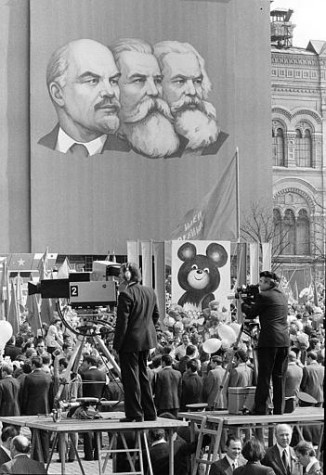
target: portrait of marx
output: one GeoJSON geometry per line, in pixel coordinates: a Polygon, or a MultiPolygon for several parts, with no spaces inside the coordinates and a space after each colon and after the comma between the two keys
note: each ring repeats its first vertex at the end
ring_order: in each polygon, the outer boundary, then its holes
{"type": "Polygon", "coordinates": [[[49,59],[46,78],[49,95],[56,112],[58,121],[51,132],[39,139],[38,144],[70,156],[87,157],[112,151],[127,152],[131,151],[150,159],[182,157],[189,155],[203,156],[216,154],[228,136],[219,126],[216,110],[212,103],[207,101],[212,85],[205,68],[205,60],[191,44],[174,41],[163,41],[152,45],[142,39],[130,38],[120,38],[108,46],[90,39],[80,39],[72,41],[57,49],[49,59]]]}

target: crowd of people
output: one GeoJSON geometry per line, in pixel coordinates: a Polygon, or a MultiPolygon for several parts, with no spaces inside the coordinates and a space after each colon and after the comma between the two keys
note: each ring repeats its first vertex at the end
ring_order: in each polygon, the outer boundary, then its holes
{"type": "MultiPolygon", "coordinates": [[[[67,367],[77,342],[77,336],[65,327],[57,316],[48,328],[45,324],[36,336],[24,321],[19,332],[8,341],[4,351],[1,368],[0,393],[0,416],[49,414],[53,408],[59,388],[65,383],[61,389],[61,399],[70,400],[79,397],[94,397],[117,401],[122,408],[128,391],[129,397],[125,420],[142,420],[142,414],[132,393],[132,380],[126,385],[126,378],[137,377],[136,365],[141,365],[143,384],[149,384],[153,403],[146,405],[145,419],[155,419],[157,415],[165,417],[178,417],[179,411],[186,411],[191,404],[201,404],[211,410],[228,409],[228,387],[257,386],[256,335],[247,331],[242,333],[236,350],[230,341],[222,339],[218,329],[227,325],[235,331],[237,315],[236,308],[220,310],[218,302],[214,301],[196,319],[177,305],[169,305],[164,325],[158,317],[154,319],[156,330],[155,349],[151,339],[147,340],[143,329],[144,346],[127,347],[123,349],[123,339],[112,333],[102,334],[103,342],[119,365],[123,362],[122,382],[94,339],[88,338],[67,378],[67,367]],[[205,342],[211,339],[221,340],[219,349],[210,354],[205,351],[205,342]],[[129,354],[133,355],[132,368],[128,368],[129,354]],[[137,419],[133,415],[134,408],[140,411],[137,419]],[[148,356],[148,363],[144,370],[144,363],[148,356]]],[[[324,341],[323,310],[310,303],[302,305],[288,305],[287,328],[289,337],[288,364],[285,375],[285,401],[291,401],[292,405],[286,404],[285,411],[291,411],[297,405],[323,406],[324,359],[325,355],[324,341]]],[[[251,437],[246,432],[244,441],[233,438],[226,440],[224,450],[227,456],[212,465],[211,475],[229,473],[220,465],[235,459],[234,474],[265,473],[287,474],[295,473],[279,461],[281,446],[286,445],[289,466],[294,459],[305,468],[305,473],[313,474],[322,473],[315,454],[321,438],[319,429],[313,426],[303,429],[304,440],[287,425],[279,425],[276,431],[277,446],[265,449],[262,445],[262,441],[251,437]],[[242,456],[255,468],[241,469],[239,456],[242,451],[242,456]],[[270,466],[268,471],[258,470],[256,465],[270,466]],[[313,465],[319,469],[314,471],[310,470],[313,465]],[[282,464],[281,469],[276,466],[282,464]]],[[[116,325],[120,334],[128,330],[121,323],[130,310],[130,299],[140,298],[142,290],[138,279],[130,279],[134,268],[126,266],[123,270],[128,287],[118,305],[116,325]]],[[[0,473],[9,473],[3,466],[16,456],[14,451],[27,444],[25,440],[20,440],[17,428],[3,424],[1,436],[0,459],[0,473]]],[[[78,444],[83,444],[85,460],[97,460],[99,455],[95,435],[90,432],[74,438],[67,446],[66,461],[74,461],[78,444]]],[[[180,451],[176,460],[183,465],[177,473],[189,473],[190,453],[195,451],[187,433],[179,434],[175,450],[180,451]]],[[[150,436],[153,461],[158,450],[168,458],[168,444],[163,430],[159,434],[152,430],[150,436]]],[[[45,431],[41,437],[44,461],[48,459],[51,440],[45,431]]],[[[162,463],[153,464],[155,474],[165,474],[162,463]]],[[[269,413],[273,413],[273,397],[269,397],[269,413]]],[[[154,299],[149,314],[156,314],[154,299]]],[[[31,457],[37,461],[39,455],[32,453],[31,457]]],[[[77,412],[71,417],[79,417],[77,412]]]]}

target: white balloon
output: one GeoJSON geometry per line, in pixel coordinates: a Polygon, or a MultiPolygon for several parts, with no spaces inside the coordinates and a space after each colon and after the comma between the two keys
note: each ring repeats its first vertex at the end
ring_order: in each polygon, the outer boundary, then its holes
{"type": "Polygon", "coordinates": [[[4,347],[8,341],[11,337],[13,333],[12,325],[7,321],[5,320],[0,320],[0,348],[4,348],[4,347]]]}
{"type": "Polygon", "coordinates": [[[220,342],[222,341],[216,338],[210,338],[203,343],[203,349],[205,352],[206,353],[210,354],[214,353],[220,349],[222,343],[220,342]]]}
{"type": "Polygon", "coordinates": [[[237,337],[235,331],[229,325],[223,324],[219,324],[217,328],[217,330],[219,337],[231,346],[232,344],[236,342],[237,337]]]}
{"type": "Polygon", "coordinates": [[[239,334],[241,329],[241,325],[240,324],[236,322],[233,322],[228,325],[234,330],[234,331],[237,337],[239,334]]]}

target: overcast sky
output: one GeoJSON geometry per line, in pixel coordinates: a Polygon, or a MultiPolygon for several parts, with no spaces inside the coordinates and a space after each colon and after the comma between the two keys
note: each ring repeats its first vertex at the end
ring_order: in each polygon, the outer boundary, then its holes
{"type": "Polygon", "coordinates": [[[310,39],[311,40],[322,40],[326,41],[326,0],[274,0],[271,4],[271,10],[278,8],[294,9],[291,20],[296,26],[293,33],[293,46],[306,47],[310,39]]]}

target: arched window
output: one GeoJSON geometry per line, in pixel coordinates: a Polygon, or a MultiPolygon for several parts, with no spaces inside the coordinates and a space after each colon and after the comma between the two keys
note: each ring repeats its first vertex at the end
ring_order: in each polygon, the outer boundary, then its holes
{"type": "Polygon", "coordinates": [[[299,129],[296,129],[295,149],[296,163],[298,167],[312,167],[312,142],[311,133],[309,129],[305,129],[303,132],[299,129]]]}
{"type": "Polygon", "coordinates": [[[293,211],[289,209],[287,209],[284,214],[282,239],[283,243],[282,246],[283,250],[282,254],[291,255],[295,255],[296,245],[296,238],[295,221],[295,217],[293,211]]]}
{"type": "Polygon", "coordinates": [[[273,155],[273,166],[285,166],[284,144],[284,134],[282,128],[277,128],[275,133],[273,129],[272,133],[273,147],[272,145],[273,155]]]}
{"type": "Polygon", "coordinates": [[[296,238],[297,242],[297,250],[296,254],[301,255],[310,255],[310,223],[308,214],[305,209],[300,209],[297,220],[297,234],[296,238]]]}

